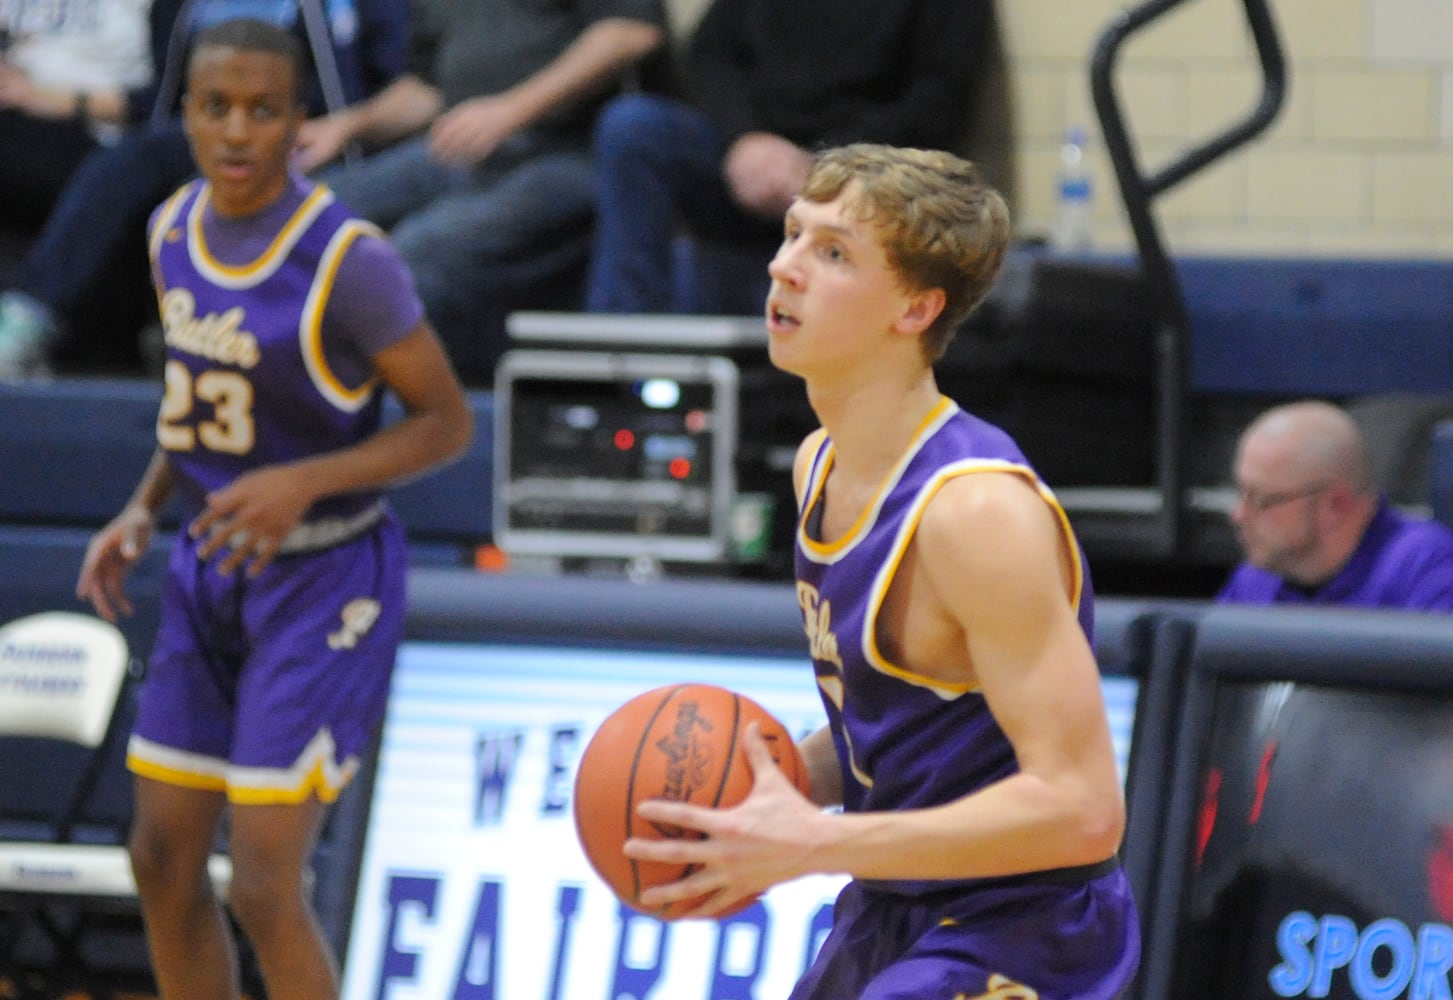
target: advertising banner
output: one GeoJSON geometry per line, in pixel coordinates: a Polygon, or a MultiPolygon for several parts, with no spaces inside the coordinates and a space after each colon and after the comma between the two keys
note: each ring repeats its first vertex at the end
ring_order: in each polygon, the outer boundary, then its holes
{"type": "Polygon", "coordinates": [[[1303,997],[1337,1000],[1448,1000],[1453,969],[1453,717],[1448,700],[1417,694],[1280,682],[1222,683],[1217,692],[1207,764],[1202,773],[1186,909],[1177,942],[1175,994],[1181,1000],[1270,1000],[1303,997]]]}
{"type": "MultiPolygon", "coordinates": [[[[748,1000],[785,997],[810,962],[830,926],[832,904],[845,878],[812,877],[776,887],[760,902],[726,921],[659,922],[622,906],[590,868],[577,842],[571,803],[576,763],[597,726],[611,711],[641,692],[670,683],[712,683],[759,701],[799,738],[825,723],[808,660],[786,656],[411,642],[401,652],[382,743],[345,969],[344,1000],[748,1000]]],[[[1137,691],[1133,679],[1107,676],[1105,688],[1123,774],[1137,691]]]]}
{"type": "Polygon", "coordinates": [[[531,647],[409,643],[401,654],[384,734],[346,964],[344,996],[348,1000],[585,1000],[785,997],[821,942],[842,878],[812,878],[775,888],[761,902],[726,922],[696,921],[664,923],[624,908],[592,872],[577,842],[571,804],[576,762],[597,725],[616,707],[645,690],[676,682],[713,683],[759,701],[799,736],[825,722],[806,659],[531,647]]]}

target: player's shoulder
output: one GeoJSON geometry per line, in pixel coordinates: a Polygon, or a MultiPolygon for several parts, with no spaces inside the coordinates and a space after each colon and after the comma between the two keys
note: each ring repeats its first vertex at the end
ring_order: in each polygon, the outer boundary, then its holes
{"type": "Polygon", "coordinates": [[[799,444],[796,455],[796,462],[800,465],[810,465],[817,455],[822,449],[827,440],[827,433],[825,428],[819,427],[807,434],[799,444]]]}
{"type": "Polygon", "coordinates": [[[342,249],[339,280],[365,288],[375,282],[392,283],[393,276],[406,268],[401,255],[384,230],[375,224],[355,215],[347,207],[335,202],[330,208],[338,213],[334,223],[337,229],[331,241],[342,249]]]}
{"type": "Polygon", "coordinates": [[[321,220],[330,225],[338,232],[355,241],[362,239],[383,242],[389,241],[387,235],[382,228],[359,215],[348,205],[337,197],[336,193],[326,183],[304,179],[302,190],[304,194],[300,208],[305,209],[308,204],[316,202],[321,220]]]}
{"type": "Polygon", "coordinates": [[[957,545],[962,539],[1007,538],[1026,532],[1043,532],[1051,523],[1045,516],[1046,505],[1028,469],[1008,464],[974,467],[946,476],[924,503],[918,528],[919,535],[931,545],[957,545]]]}
{"type": "Polygon", "coordinates": [[[199,179],[194,179],[177,188],[164,200],[153,208],[148,219],[148,232],[155,232],[157,225],[168,225],[177,217],[182,208],[199,189],[203,182],[199,179]]]}
{"type": "Polygon", "coordinates": [[[1033,471],[1017,463],[992,461],[962,463],[946,468],[927,506],[926,511],[937,511],[939,516],[950,514],[978,516],[991,515],[1004,510],[1042,504],[1033,471]]]}
{"type": "Polygon", "coordinates": [[[398,251],[388,236],[381,228],[370,222],[356,217],[351,217],[341,222],[340,232],[348,241],[346,252],[353,259],[392,263],[400,258],[398,251]]]}
{"type": "Polygon", "coordinates": [[[807,484],[813,465],[827,440],[826,428],[819,427],[805,436],[799,445],[793,462],[793,482],[795,491],[800,501],[807,484]]]}

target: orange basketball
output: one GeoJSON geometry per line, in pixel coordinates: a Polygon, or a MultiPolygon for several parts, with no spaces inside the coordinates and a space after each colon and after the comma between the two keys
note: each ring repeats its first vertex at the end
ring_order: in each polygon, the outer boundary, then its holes
{"type": "MultiPolygon", "coordinates": [[[[672,920],[693,907],[696,901],[683,901],[649,911],[639,905],[639,894],[647,888],[680,880],[690,874],[693,866],[639,861],[626,857],[621,848],[631,836],[663,839],[704,836],[695,831],[647,823],[635,814],[638,803],[656,797],[714,807],[730,807],[745,798],[752,785],[752,771],[738,740],[749,722],[756,721],[778,767],[805,794],[809,793],[805,765],[791,737],[782,724],[751,699],[720,687],[704,684],[678,684],[658,688],[634,697],[608,716],[594,734],[580,759],[574,790],[575,821],[579,840],[592,867],[625,904],[663,920],[672,920]]],[[[728,912],[736,912],[753,902],[748,899],[728,912]]]]}

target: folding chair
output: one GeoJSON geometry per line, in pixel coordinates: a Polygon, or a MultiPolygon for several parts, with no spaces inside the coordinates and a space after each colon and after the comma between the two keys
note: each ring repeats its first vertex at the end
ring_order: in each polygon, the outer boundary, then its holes
{"type": "MultiPolygon", "coordinates": [[[[0,979],[9,979],[22,997],[57,997],[67,988],[84,988],[101,997],[126,984],[111,963],[119,949],[107,944],[102,963],[86,940],[127,925],[140,952],[133,964],[147,975],[136,889],[125,846],[130,804],[109,811],[92,808],[108,791],[101,782],[120,749],[121,727],[135,674],[125,638],[118,629],[95,617],[67,612],[46,612],[19,619],[0,628],[0,758],[11,775],[0,788],[0,979]]],[[[230,862],[221,855],[212,858],[211,873],[222,895],[230,878],[230,862]]]]}

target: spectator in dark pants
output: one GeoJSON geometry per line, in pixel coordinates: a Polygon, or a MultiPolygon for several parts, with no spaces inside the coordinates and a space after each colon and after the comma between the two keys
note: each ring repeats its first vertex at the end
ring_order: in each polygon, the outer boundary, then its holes
{"type": "Polygon", "coordinates": [[[312,167],[350,137],[374,146],[403,138],[355,166],[326,171],[319,177],[360,215],[385,228],[415,277],[421,297],[462,378],[487,382],[506,343],[504,315],[529,303],[529,297],[575,278],[576,292],[588,255],[593,215],[591,131],[601,105],[660,50],[667,33],[661,0],[480,0],[474,3],[440,3],[420,27],[418,49],[432,51],[420,68],[365,105],[308,125],[302,135],[304,167],[312,167]]]}
{"type": "MultiPolygon", "coordinates": [[[[182,16],[182,0],[155,0],[151,16],[155,78],[150,88],[127,95],[127,117],[140,123],[115,143],[89,154],[66,185],[38,238],[20,263],[9,290],[0,296],[0,380],[45,375],[56,361],[76,368],[136,363],[136,335],[145,318],[154,314],[155,303],[146,272],[144,228],[150,211],[196,172],[177,111],[175,85],[189,40],[196,31],[225,19],[251,14],[270,21],[281,17],[289,30],[306,35],[303,6],[255,0],[196,0],[182,16]]],[[[408,0],[316,0],[337,70],[312,65],[305,89],[308,112],[320,116],[333,103],[359,102],[400,76],[407,67],[410,33],[408,0]]]]}
{"type": "Polygon", "coordinates": [[[750,247],[760,255],[763,274],[781,233],[781,217],[806,176],[814,149],[861,140],[924,148],[953,149],[964,139],[973,83],[990,24],[990,3],[974,0],[714,0],[691,38],[684,67],[685,101],[638,93],[620,98],[604,111],[595,135],[597,219],[585,307],[601,312],[659,312],[673,309],[672,244],[681,228],[706,240],[750,247]]]}

